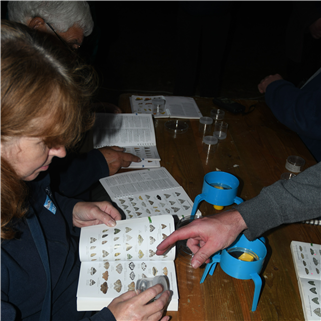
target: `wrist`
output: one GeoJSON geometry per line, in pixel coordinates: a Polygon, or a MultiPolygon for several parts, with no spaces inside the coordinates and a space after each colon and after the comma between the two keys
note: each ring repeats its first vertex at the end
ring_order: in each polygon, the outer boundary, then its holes
{"type": "Polygon", "coordinates": [[[232,209],[218,214],[213,215],[215,216],[220,220],[222,224],[229,227],[230,234],[233,235],[238,235],[247,229],[247,225],[239,211],[235,210],[236,209],[232,209]]]}

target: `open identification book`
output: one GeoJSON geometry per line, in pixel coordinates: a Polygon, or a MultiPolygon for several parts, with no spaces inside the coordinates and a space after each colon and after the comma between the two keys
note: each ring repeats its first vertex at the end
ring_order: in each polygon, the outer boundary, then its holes
{"type": "Polygon", "coordinates": [[[290,246],[298,283],[304,315],[306,321],[315,320],[321,321],[321,265],[320,261],[321,255],[321,245],[310,243],[292,241],[290,246]]]}
{"type": "Polygon", "coordinates": [[[157,245],[170,234],[175,230],[174,219],[170,214],[165,216],[147,217],[142,219],[118,221],[115,227],[111,228],[103,224],[82,228],[80,237],[79,250],[81,265],[78,285],[77,298],[77,311],[97,311],[107,306],[113,299],[130,290],[135,290],[135,286],[138,279],[164,275],[168,276],[169,282],[169,289],[173,292],[171,300],[167,309],[170,311],[178,311],[178,291],[174,260],[175,258],[175,246],[166,255],[158,256],[155,254],[157,245]]]}
{"type": "Polygon", "coordinates": [[[138,96],[132,95],[130,98],[131,109],[133,113],[144,114],[152,114],[156,118],[172,118],[195,119],[199,119],[202,115],[194,99],[189,97],[171,96],[138,96]],[[155,98],[160,98],[165,100],[165,110],[160,113],[160,115],[153,114],[153,108],[152,99],[155,98]]]}
{"type": "Polygon", "coordinates": [[[160,167],[160,157],[156,145],[156,140],[153,120],[151,115],[123,114],[110,114],[96,113],[96,120],[93,129],[93,140],[94,148],[100,148],[106,146],[115,146],[124,147],[128,153],[134,154],[142,159],[142,161],[137,163],[132,162],[128,168],[145,168],[160,167]]]}
{"type": "Polygon", "coordinates": [[[161,215],[166,214],[177,215],[180,219],[191,214],[193,203],[185,191],[164,167],[157,169],[149,169],[116,174],[111,176],[100,179],[100,182],[113,201],[124,211],[127,219],[133,218],[144,217],[152,215],[161,215]]]}

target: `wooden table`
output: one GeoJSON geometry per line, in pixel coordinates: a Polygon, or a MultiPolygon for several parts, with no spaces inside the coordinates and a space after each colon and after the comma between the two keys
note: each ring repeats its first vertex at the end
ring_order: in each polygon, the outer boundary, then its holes
{"type": "MultiPolygon", "coordinates": [[[[202,148],[202,137],[198,129],[199,120],[187,120],[189,127],[188,132],[175,136],[165,130],[165,123],[168,119],[155,120],[157,147],[162,160],[160,165],[166,168],[186,191],[192,200],[201,193],[204,174],[218,169],[235,175],[240,181],[238,196],[244,200],[248,200],[258,195],[262,188],[279,180],[282,173],[286,172],[285,163],[288,156],[295,155],[303,157],[306,162],[305,169],[317,163],[297,135],[278,122],[264,102],[240,100],[238,101],[247,107],[255,104],[255,110],[246,115],[236,115],[226,112],[225,119],[229,125],[227,138],[219,143],[216,151],[212,158],[207,159],[206,154],[202,148]]],[[[254,289],[253,280],[237,280],[225,274],[218,265],[213,276],[207,276],[203,284],[199,283],[205,268],[193,270],[187,260],[178,255],[176,265],[180,298],[178,312],[167,312],[172,316],[172,320],[192,321],[211,320],[284,320],[291,321],[304,319],[296,276],[290,250],[290,242],[294,240],[321,244],[321,227],[299,223],[282,226],[266,233],[268,253],[262,273],[263,285],[256,312],[251,312],[254,289]]],[[[210,99],[202,98],[194,98],[204,116],[209,116],[213,105],[210,99]]],[[[119,106],[124,112],[131,112],[129,101],[130,94],[120,95],[119,106]]],[[[203,215],[214,214],[213,206],[203,202],[199,207],[203,215]]]]}

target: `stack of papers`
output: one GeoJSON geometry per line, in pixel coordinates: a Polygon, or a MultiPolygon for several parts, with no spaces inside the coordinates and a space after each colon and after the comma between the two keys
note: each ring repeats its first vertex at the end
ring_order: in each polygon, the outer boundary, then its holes
{"type": "Polygon", "coordinates": [[[150,114],[157,118],[171,118],[194,119],[199,119],[202,115],[194,99],[189,97],[167,96],[136,96],[132,95],[130,98],[131,109],[133,113],[142,114],[150,114]],[[153,107],[152,100],[155,98],[165,99],[165,110],[158,115],[155,113],[153,113],[153,107]]]}

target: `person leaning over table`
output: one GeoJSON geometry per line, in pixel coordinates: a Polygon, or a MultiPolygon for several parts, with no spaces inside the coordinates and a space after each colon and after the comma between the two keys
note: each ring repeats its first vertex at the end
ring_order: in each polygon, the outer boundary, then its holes
{"type": "MultiPolygon", "coordinates": [[[[130,291],[116,298],[106,307],[99,312],[76,312],[76,295],[80,264],[78,253],[78,240],[80,227],[102,223],[112,227],[120,217],[119,213],[109,202],[84,202],[62,196],[51,188],[48,169],[54,156],[61,158],[66,155],[65,147],[72,146],[92,123],[92,118],[87,109],[94,86],[93,71],[91,67],[80,64],[62,48],[53,45],[49,35],[41,34],[17,23],[2,21],[1,26],[1,301],[1,319],[6,321],[21,320],[50,320],[55,321],[68,320],[157,320],[161,319],[163,309],[169,298],[169,291],[165,291],[159,299],[146,306],[146,303],[162,291],[162,287],[157,285],[140,294],[130,291]]],[[[163,317],[164,321],[169,317],[163,317]]]]}
{"type": "Polygon", "coordinates": [[[291,83],[285,80],[278,74],[267,76],[259,83],[258,88],[261,93],[265,93],[265,101],[275,116],[279,121],[298,134],[311,153],[318,162],[321,161],[321,72],[309,81],[300,89],[296,87],[291,83]]]}
{"type": "Polygon", "coordinates": [[[258,196],[233,207],[233,209],[228,211],[198,219],[196,219],[188,225],[179,229],[166,238],[163,242],[158,245],[156,254],[161,255],[179,240],[183,240],[188,239],[187,245],[194,254],[190,265],[196,268],[207,262],[210,256],[220,250],[226,248],[243,232],[246,237],[251,241],[259,237],[265,232],[275,227],[285,224],[303,221],[319,217],[321,212],[321,161],[319,163],[309,168],[290,180],[281,180],[263,189],[258,196]]]}
{"type": "MultiPolygon", "coordinates": [[[[30,28],[46,33],[51,33],[58,46],[63,41],[74,50],[79,48],[82,44],[84,37],[89,36],[92,32],[94,24],[87,1],[8,1],[8,14],[9,20],[25,24],[30,28]]],[[[63,160],[55,159],[52,165],[51,172],[53,172],[52,178],[55,184],[64,195],[72,197],[79,196],[87,200],[93,199],[87,189],[100,179],[100,178],[115,174],[120,168],[129,166],[131,162],[139,162],[140,158],[129,153],[125,153],[123,148],[115,146],[96,149],[92,149],[92,136],[87,133],[87,138],[83,139],[83,145],[81,149],[87,152],[80,155],[73,153],[68,153],[68,156],[63,160]],[[83,182],[87,182],[86,186],[83,182]]],[[[106,194],[98,190],[98,199],[102,200],[106,199],[106,194]]]]}

